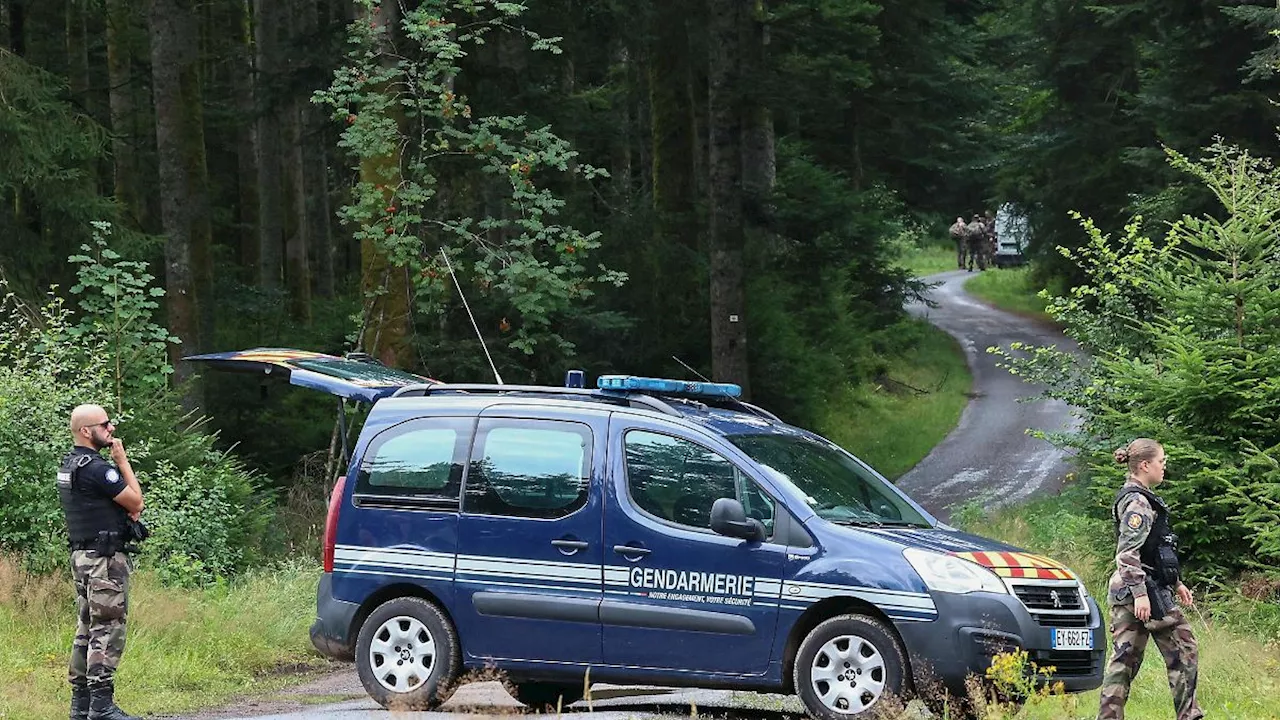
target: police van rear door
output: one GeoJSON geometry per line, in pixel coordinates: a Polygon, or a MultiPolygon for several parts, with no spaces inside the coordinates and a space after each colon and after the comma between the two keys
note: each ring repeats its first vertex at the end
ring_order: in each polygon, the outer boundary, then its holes
{"type": "Polygon", "coordinates": [[[294,349],[280,348],[256,348],[250,350],[216,353],[186,357],[186,361],[195,362],[214,369],[252,374],[264,379],[287,382],[292,385],[319,390],[347,400],[371,403],[390,395],[402,387],[419,384],[434,384],[438,381],[384,365],[365,355],[343,357],[294,349]]]}
{"type": "Polygon", "coordinates": [[[510,668],[548,664],[585,666],[601,662],[599,611],[603,591],[602,506],[600,486],[605,467],[609,413],[595,408],[541,408],[496,405],[480,413],[464,484],[462,514],[459,521],[454,616],[468,664],[500,660],[510,668]]]}

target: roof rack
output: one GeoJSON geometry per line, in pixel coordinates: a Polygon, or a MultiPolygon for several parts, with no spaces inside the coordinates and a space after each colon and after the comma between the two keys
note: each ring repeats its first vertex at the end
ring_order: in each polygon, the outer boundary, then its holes
{"type": "Polygon", "coordinates": [[[461,384],[438,383],[407,385],[395,391],[390,397],[423,397],[442,392],[459,392],[475,394],[504,394],[511,393],[547,395],[574,395],[624,403],[628,406],[644,408],[674,416],[681,416],[680,412],[664,401],[648,395],[628,392],[531,385],[461,384]]]}

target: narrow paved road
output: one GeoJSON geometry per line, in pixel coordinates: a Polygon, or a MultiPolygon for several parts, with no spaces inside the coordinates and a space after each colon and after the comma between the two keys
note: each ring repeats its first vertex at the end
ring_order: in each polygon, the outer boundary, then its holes
{"type": "Polygon", "coordinates": [[[991,507],[1019,502],[1038,495],[1057,492],[1068,469],[1066,453],[1026,432],[1028,428],[1049,431],[1074,429],[1077,422],[1065,402],[1034,399],[1040,390],[996,366],[997,358],[985,350],[1019,341],[1040,345],[1055,345],[1064,350],[1078,351],[1074,343],[1053,328],[1039,322],[989,307],[964,292],[963,283],[974,275],[964,271],[954,271],[925,278],[940,284],[929,293],[936,308],[917,303],[908,309],[951,334],[963,347],[973,378],[972,399],[962,415],[957,428],[922,461],[899,480],[898,486],[936,515],[947,520],[956,507],[970,500],[991,507]]]}
{"type": "MultiPolygon", "coordinates": [[[[950,510],[971,499],[991,507],[1058,490],[1067,467],[1063,453],[1044,441],[1028,436],[1025,429],[1062,430],[1074,422],[1066,405],[1053,401],[1018,402],[1036,395],[1036,389],[998,368],[986,347],[1019,341],[1068,347],[1066,339],[1050,327],[981,304],[963,292],[963,282],[973,276],[960,270],[926,278],[939,284],[930,295],[937,306],[914,305],[909,311],[927,319],[957,338],[965,350],[974,379],[971,401],[955,430],[916,467],[901,479],[898,484],[940,518],[949,518],[950,510]]],[[[215,720],[225,718],[255,718],[259,720],[381,720],[393,716],[440,720],[456,720],[461,715],[500,717],[524,712],[496,681],[466,685],[438,712],[388,714],[367,697],[353,669],[346,669],[284,692],[185,717],[184,720],[215,720]]],[[[793,697],[724,691],[596,686],[591,710],[581,701],[563,714],[589,716],[593,720],[630,720],[636,718],[680,718],[695,713],[735,720],[799,720],[804,717],[800,703],[793,697]]]]}

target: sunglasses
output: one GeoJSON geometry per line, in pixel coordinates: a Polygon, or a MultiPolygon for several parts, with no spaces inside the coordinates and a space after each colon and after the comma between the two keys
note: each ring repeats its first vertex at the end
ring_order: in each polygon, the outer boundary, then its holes
{"type": "Polygon", "coordinates": [[[87,428],[101,427],[105,429],[108,426],[115,426],[118,424],[109,419],[98,423],[89,424],[82,427],[87,428]]]}

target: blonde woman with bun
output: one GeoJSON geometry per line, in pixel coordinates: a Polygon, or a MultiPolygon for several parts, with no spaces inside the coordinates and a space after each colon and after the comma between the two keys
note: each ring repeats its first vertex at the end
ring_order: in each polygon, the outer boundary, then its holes
{"type": "Polygon", "coordinates": [[[1165,662],[1177,720],[1195,720],[1205,717],[1196,700],[1198,665],[1197,644],[1191,628],[1178,604],[1193,606],[1193,595],[1181,580],[1175,538],[1170,528],[1168,506],[1152,491],[1164,481],[1166,457],[1163,447],[1153,439],[1139,438],[1114,451],[1115,462],[1128,466],[1126,482],[1116,495],[1112,510],[1117,539],[1116,569],[1109,582],[1110,621],[1113,649],[1101,690],[1098,720],[1122,720],[1132,681],[1141,667],[1148,640],[1153,638],[1165,662]]]}

